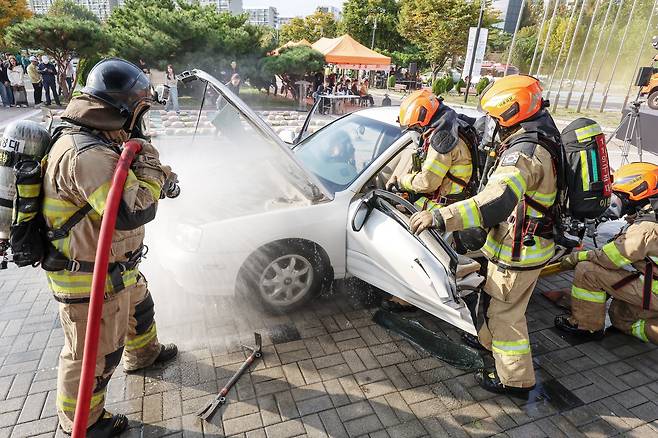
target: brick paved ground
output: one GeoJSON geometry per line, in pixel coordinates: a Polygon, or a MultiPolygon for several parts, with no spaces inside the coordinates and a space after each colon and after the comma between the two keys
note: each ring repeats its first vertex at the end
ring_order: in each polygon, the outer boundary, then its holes
{"type": "MultiPolygon", "coordinates": [[[[471,375],[442,363],[374,324],[370,319],[376,309],[364,309],[346,292],[325,295],[309,308],[290,317],[267,317],[232,299],[210,304],[186,297],[174,301],[155,292],[159,328],[162,340],[178,342],[182,349],[180,357],[166,368],[128,376],[119,368],[108,388],[108,408],[128,414],[132,421],[127,437],[214,437],[225,436],[281,438],[299,436],[406,438],[430,436],[479,437],[493,435],[515,437],[605,436],[658,437],[658,349],[621,334],[610,334],[601,342],[579,343],[561,338],[552,327],[553,317],[560,311],[536,294],[527,312],[539,386],[528,400],[493,395],[479,389],[471,375]],[[252,331],[260,330],[266,343],[264,357],[229,395],[229,403],[208,423],[200,422],[193,413],[208,401],[245,358],[238,342],[252,343],[252,331]]],[[[0,437],[59,436],[54,404],[57,357],[63,341],[55,304],[46,289],[41,272],[25,268],[1,271],[0,280],[0,437]]],[[[457,339],[458,333],[448,325],[426,315],[419,315],[425,326],[457,339]]],[[[538,285],[539,290],[568,285],[568,277],[555,277],[538,285]]]]}

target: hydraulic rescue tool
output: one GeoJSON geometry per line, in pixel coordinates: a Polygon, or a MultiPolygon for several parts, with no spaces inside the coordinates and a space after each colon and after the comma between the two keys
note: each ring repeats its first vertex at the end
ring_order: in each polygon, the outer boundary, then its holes
{"type": "Polygon", "coordinates": [[[252,365],[254,361],[262,356],[262,341],[260,333],[254,333],[255,341],[254,347],[244,346],[242,347],[251,351],[250,355],[241,366],[238,370],[229,380],[221,390],[214,400],[197,412],[196,415],[201,418],[207,421],[226,401],[226,395],[239,379],[244,372],[252,365]]]}

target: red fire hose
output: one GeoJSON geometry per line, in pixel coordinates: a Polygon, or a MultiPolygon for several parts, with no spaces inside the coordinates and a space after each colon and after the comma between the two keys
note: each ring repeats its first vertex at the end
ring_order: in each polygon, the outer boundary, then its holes
{"type": "Polygon", "coordinates": [[[79,387],[72,433],[72,438],[85,438],[87,425],[94,382],[101,318],[103,306],[110,251],[119,205],[130,166],[135,156],[141,149],[140,143],[133,141],[127,141],[124,146],[115,170],[103,213],[94,267],[83,356],[82,369],[79,387]]]}

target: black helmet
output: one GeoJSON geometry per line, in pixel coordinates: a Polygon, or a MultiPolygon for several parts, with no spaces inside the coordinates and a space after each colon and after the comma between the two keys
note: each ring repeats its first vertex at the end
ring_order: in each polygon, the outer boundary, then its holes
{"type": "Polygon", "coordinates": [[[142,70],[135,65],[125,60],[117,58],[109,58],[101,61],[92,68],[87,78],[86,86],[82,89],[83,93],[90,95],[114,107],[126,118],[131,116],[140,102],[153,100],[152,88],[149,80],[142,70]]]}

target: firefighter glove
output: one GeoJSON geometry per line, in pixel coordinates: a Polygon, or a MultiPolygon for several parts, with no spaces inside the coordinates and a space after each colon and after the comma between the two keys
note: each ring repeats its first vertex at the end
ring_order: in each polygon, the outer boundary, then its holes
{"type": "Polygon", "coordinates": [[[578,258],[578,252],[571,252],[571,253],[561,258],[560,263],[561,268],[565,269],[566,270],[573,270],[579,261],[578,258]]]}
{"type": "Polygon", "coordinates": [[[418,235],[429,228],[437,228],[441,232],[445,231],[445,225],[442,217],[438,212],[436,215],[430,211],[425,210],[417,212],[412,215],[410,219],[410,231],[415,234],[418,235]]]}
{"type": "Polygon", "coordinates": [[[387,182],[386,186],[386,190],[392,192],[401,192],[400,188],[399,183],[397,176],[392,176],[390,180],[387,182]]]}

